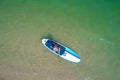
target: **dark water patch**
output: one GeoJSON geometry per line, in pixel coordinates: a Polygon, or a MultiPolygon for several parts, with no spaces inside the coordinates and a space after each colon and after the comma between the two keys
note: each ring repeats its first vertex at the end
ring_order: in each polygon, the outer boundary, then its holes
{"type": "Polygon", "coordinates": [[[46,39],[54,39],[53,35],[50,33],[46,34],[45,35],[41,37],[41,40],[45,38],[46,39]]]}

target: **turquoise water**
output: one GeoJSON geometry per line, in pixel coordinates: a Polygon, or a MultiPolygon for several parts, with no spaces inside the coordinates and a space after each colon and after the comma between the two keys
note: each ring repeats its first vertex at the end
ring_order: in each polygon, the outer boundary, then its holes
{"type": "Polygon", "coordinates": [[[46,80],[62,80],[60,79],[67,80],[119,80],[120,70],[120,58],[119,60],[120,52],[120,36],[119,38],[120,30],[120,15],[119,17],[120,11],[120,1],[116,0],[91,0],[93,1],[85,0],[17,0],[19,1],[14,0],[10,1],[11,0],[0,1],[0,75],[0,79],[7,80],[17,80],[21,79],[30,80],[37,80],[41,79],[46,80]],[[81,62],[78,64],[72,64],[63,60],[59,63],[58,59],[43,47],[40,40],[41,37],[45,37],[49,35],[59,42],[64,44],[79,54],[81,58],[81,62]]]}

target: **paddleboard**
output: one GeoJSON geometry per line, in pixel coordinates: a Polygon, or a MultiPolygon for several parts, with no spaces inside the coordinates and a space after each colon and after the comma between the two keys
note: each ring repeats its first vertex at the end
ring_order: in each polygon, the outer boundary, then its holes
{"type": "Polygon", "coordinates": [[[42,39],[42,42],[45,47],[54,54],[58,56],[59,56],[59,57],[71,62],[75,63],[79,63],[80,61],[80,56],[75,52],[71,49],[62,44],[61,44],[58,42],[54,40],[50,39],[42,39]],[[59,45],[59,53],[58,51],[54,51],[54,45],[59,45]]]}

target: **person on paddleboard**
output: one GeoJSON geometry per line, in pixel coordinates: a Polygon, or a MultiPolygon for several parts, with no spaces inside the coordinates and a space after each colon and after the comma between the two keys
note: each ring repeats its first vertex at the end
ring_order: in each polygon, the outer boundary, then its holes
{"type": "Polygon", "coordinates": [[[56,43],[52,43],[52,47],[54,52],[58,53],[60,56],[60,45],[59,45],[56,43]]]}
{"type": "Polygon", "coordinates": [[[52,41],[50,41],[51,47],[52,48],[54,52],[58,53],[60,56],[60,45],[52,41]]]}
{"type": "Polygon", "coordinates": [[[53,48],[54,51],[60,53],[60,48],[58,44],[55,44],[53,48]]]}

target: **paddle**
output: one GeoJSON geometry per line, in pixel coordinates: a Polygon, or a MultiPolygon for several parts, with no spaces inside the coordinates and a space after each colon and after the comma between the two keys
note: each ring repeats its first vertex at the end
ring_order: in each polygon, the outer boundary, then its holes
{"type": "Polygon", "coordinates": [[[60,56],[58,53],[58,59],[61,64],[60,56]]]}
{"type": "Polygon", "coordinates": [[[58,59],[61,64],[60,55],[60,51],[58,51],[58,59]]]}

